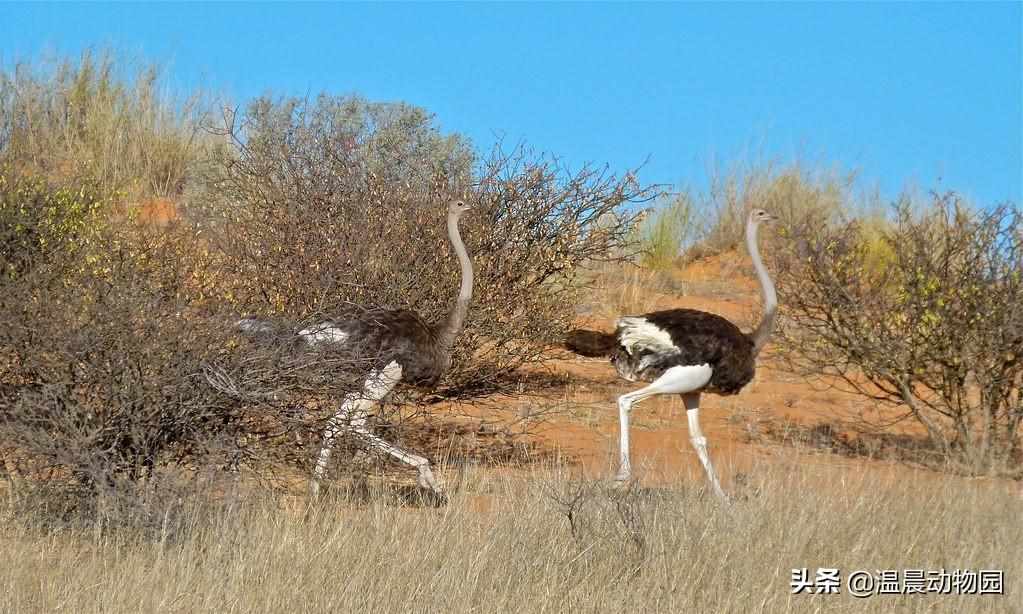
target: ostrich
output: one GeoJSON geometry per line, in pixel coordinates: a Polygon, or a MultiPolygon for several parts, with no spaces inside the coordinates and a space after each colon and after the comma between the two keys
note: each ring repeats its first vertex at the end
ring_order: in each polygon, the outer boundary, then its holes
{"type": "MultiPolygon", "coordinates": [[[[378,449],[417,469],[419,485],[443,497],[443,489],[434,476],[428,460],[394,445],[373,434],[366,426],[366,419],[373,405],[382,401],[400,381],[424,388],[433,388],[450,367],[454,342],[463,327],[472,295],[474,277],[472,263],[461,238],[458,225],[461,216],[472,207],[458,199],[449,205],[447,217],[448,234],[461,268],[461,283],[454,306],[445,321],[430,324],[412,310],[369,309],[357,317],[326,320],[299,331],[297,337],[308,346],[330,345],[348,347],[380,357],[375,368],[369,372],[360,392],[347,395],[325,429],[322,444],[310,485],[311,496],[316,497],[330,458],[336,437],[347,426],[371,447],[378,449]]],[[[236,323],[240,330],[257,335],[273,332],[274,326],[269,322],[248,318],[236,323]]]]}
{"type": "Polygon", "coordinates": [[[760,283],[764,305],[763,318],[755,331],[747,335],[731,322],[717,315],[690,309],[674,309],[618,318],[615,334],[584,330],[569,331],[565,346],[577,353],[589,357],[609,356],[619,375],[629,381],[648,381],[649,385],[618,397],[620,424],[620,465],[616,480],[627,481],[632,477],[629,450],[629,416],[634,404],[654,395],[680,394],[686,409],[691,440],[715,493],[726,499],[707,452],[706,440],[699,426],[699,403],[701,391],[729,396],[737,393],[754,377],[756,357],[764,346],[773,328],[777,306],[775,289],[761,259],[757,245],[758,225],[776,218],[761,209],[755,209],[749,215],[746,227],[747,246],[760,283]]]}

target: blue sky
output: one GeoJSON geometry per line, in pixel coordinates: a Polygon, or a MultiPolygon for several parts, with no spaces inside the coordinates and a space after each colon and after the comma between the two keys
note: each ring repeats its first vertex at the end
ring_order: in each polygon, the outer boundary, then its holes
{"type": "Polygon", "coordinates": [[[499,137],[559,155],[574,168],[588,160],[621,171],[650,159],[639,175],[643,181],[704,186],[709,165],[753,158],[794,159],[858,170],[865,185],[878,185],[888,198],[907,185],[922,189],[955,189],[986,205],[1008,199],[1020,203],[1023,190],[1023,2],[994,4],[413,4],[33,4],[0,6],[0,59],[5,65],[46,52],[76,54],[86,46],[104,46],[168,65],[172,83],[184,89],[200,83],[240,101],[261,93],[302,94],[356,92],[374,100],[405,100],[433,111],[443,129],[461,131],[486,150],[499,137]]]}

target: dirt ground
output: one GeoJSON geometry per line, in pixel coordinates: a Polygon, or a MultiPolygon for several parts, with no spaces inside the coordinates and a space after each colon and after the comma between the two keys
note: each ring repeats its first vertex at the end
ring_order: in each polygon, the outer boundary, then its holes
{"type": "MultiPolygon", "coordinates": [[[[701,425],[707,438],[711,457],[726,489],[746,480],[766,463],[812,463],[844,468],[857,473],[870,472],[886,479],[927,479],[938,474],[912,463],[835,452],[830,449],[835,438],[856,438],[856,433],[847,426],[848,421],[866,412],[876,417],[897,415],[898,408],[887,408],[840,389],[826,380],[810,380],[784,370],[770,355],[770,345],[758,365],[756,377],[738,396],[704,395],[701,400],[701,425]],[[824,428],[825,439],[818,441],[779,442],[778,430],[797,428],[805,435],[824,428]]],[[[531,429],[533,441],[572,460],[582,473],[595,477],[613,474],[616,468],[618,444],[617,396],[643,385],[618,379],[608,360],[584,358],[566,352],[543,367],[549,373],[567,381],[524,403],[555,408],[539,425],[531,429]]],[[[745,330],[751,330],[759,317],[759,291],[747,258],[735,253],[706,259],[664,273],[653,286],[629,291],[642,296],[635,311],[619,308],[622,314],[680,307],[699,309],[727,317],[745,330]]],[[[697,456],[690,443],[684,408],[678,396],[656,396],[634,407],[631,424],[632,457],[635,476],[647,485],[667,483],[684,475],[703,484],[705,478],[697,456]]],[[[595,292],[595,303],[584,309],[576,324],[583,327],[610,331],[614,326],[614,305],[600,304],[601,294],[595,292]]],[[[522,399],[510,398],[487,404],[521,412],[522,399]]],[[[992,486],[1018,490],[1019,485],[1007,480],[991,480],[992,486]]],[[[915,432],[914,424],[904,424],[902,432],[915,432]]],[[[469,413],[489,411],[481,407],[469,409],[469,413]]]]}

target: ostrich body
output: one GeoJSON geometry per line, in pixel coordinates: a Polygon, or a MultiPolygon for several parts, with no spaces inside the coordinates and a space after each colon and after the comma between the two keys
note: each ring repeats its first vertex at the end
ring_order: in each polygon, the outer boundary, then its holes
{"type": "MultiPolygon", "coordinates": [[[[461,268],[461,283],[456,301],[448,317],[441,322],[430,324],[412,310],[369,309],[356,317],[325,320],[298,332],[297,336],[310,346],[335,345],[365,356],[378,357],[375,367],[370,371],[360,392],[347,395],[325,429],[322,444],[310,486],[311,495],[316,496],[331,456],[334,443],[339,433],[347,428],[353,431],[367,444],[418,470],[418,483],[442,496],[443,489],[434,476],[428,460],[381,439],[367,428],[366,419],[374,405],[382,401],[400,381],[425,389],[434,387],[450,367],[454,341],[463,327],[472,295],[473,279],[472,263],[460,235],[458,224],[461,216],[471,208],[460,200],[449,205],[447,220],[449,238],[461,268]]],[[[272,324],[246,318],[237,324],[240,329],[256,334],[272,331],[272,324]]]]}
{"type": "Polygon", "coordinates": [[[624,481],[632,478],[629,451],[629,417],[634,404],[654,395],[680,394],[686,409],[691,440],[714,490],[719,497],[726,498],[707,452],[706,440],[699,426],[699,401],[702,392],[724,395],[736,394],[754,378],[756,358],[772,331],[777,308],[775,288],[762,262],[757,245],[757,233],[760,223],[775,219],[765,211],[757,209],[750,213],[746,227],[746,242],[760,283],[764,305],[764,315],[756,330],[746,335],[732,322],[715,314],[689,309],[675,309],[619,318],[614,334],[575,329],[568,334],[566,344],[571,351],[587,356],[609,356],[619,375],[629,381],[647,381],[649,385],[618,397],[620,424],[620,465],[616,479],[624,481]]]}

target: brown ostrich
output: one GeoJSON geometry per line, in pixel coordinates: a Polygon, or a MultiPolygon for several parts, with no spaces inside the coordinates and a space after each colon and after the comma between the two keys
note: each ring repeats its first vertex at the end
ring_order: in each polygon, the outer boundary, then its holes
{"type": "MultiPolygon", "coordinates": [[[[350,429],[369,446],[377,449],[418,470],[418,483],[443,497],[443,488],[434,476],[428,460],[381,439],[367,428],[366,419],[374,405],[381,402],[400,381],[424,388],[433,388],[450,367],[454,341],[463,328],[471,298],[474,278],[472,264],[460,235],[458,222],[470,206],[460,200],[450,203],[447,218],[449,238],[461,267],[461,285],[454,305],[446,320],[431,324],[411,310],[374,309],[361,312],[355,317],[342,317],[325,320],[298,332],[296,336],[310,346],[332,345],[352,349],[362,355],[379,357],[359,393],[347,395],[324,431],[322,445],[310,485],[311,495],[318,495],[336,437],[344,430],[350,429]]],[[[270,322],[248,318],[237,322],[238,329],[254,335],[272,333],[277,328],[270,322]]]]}

